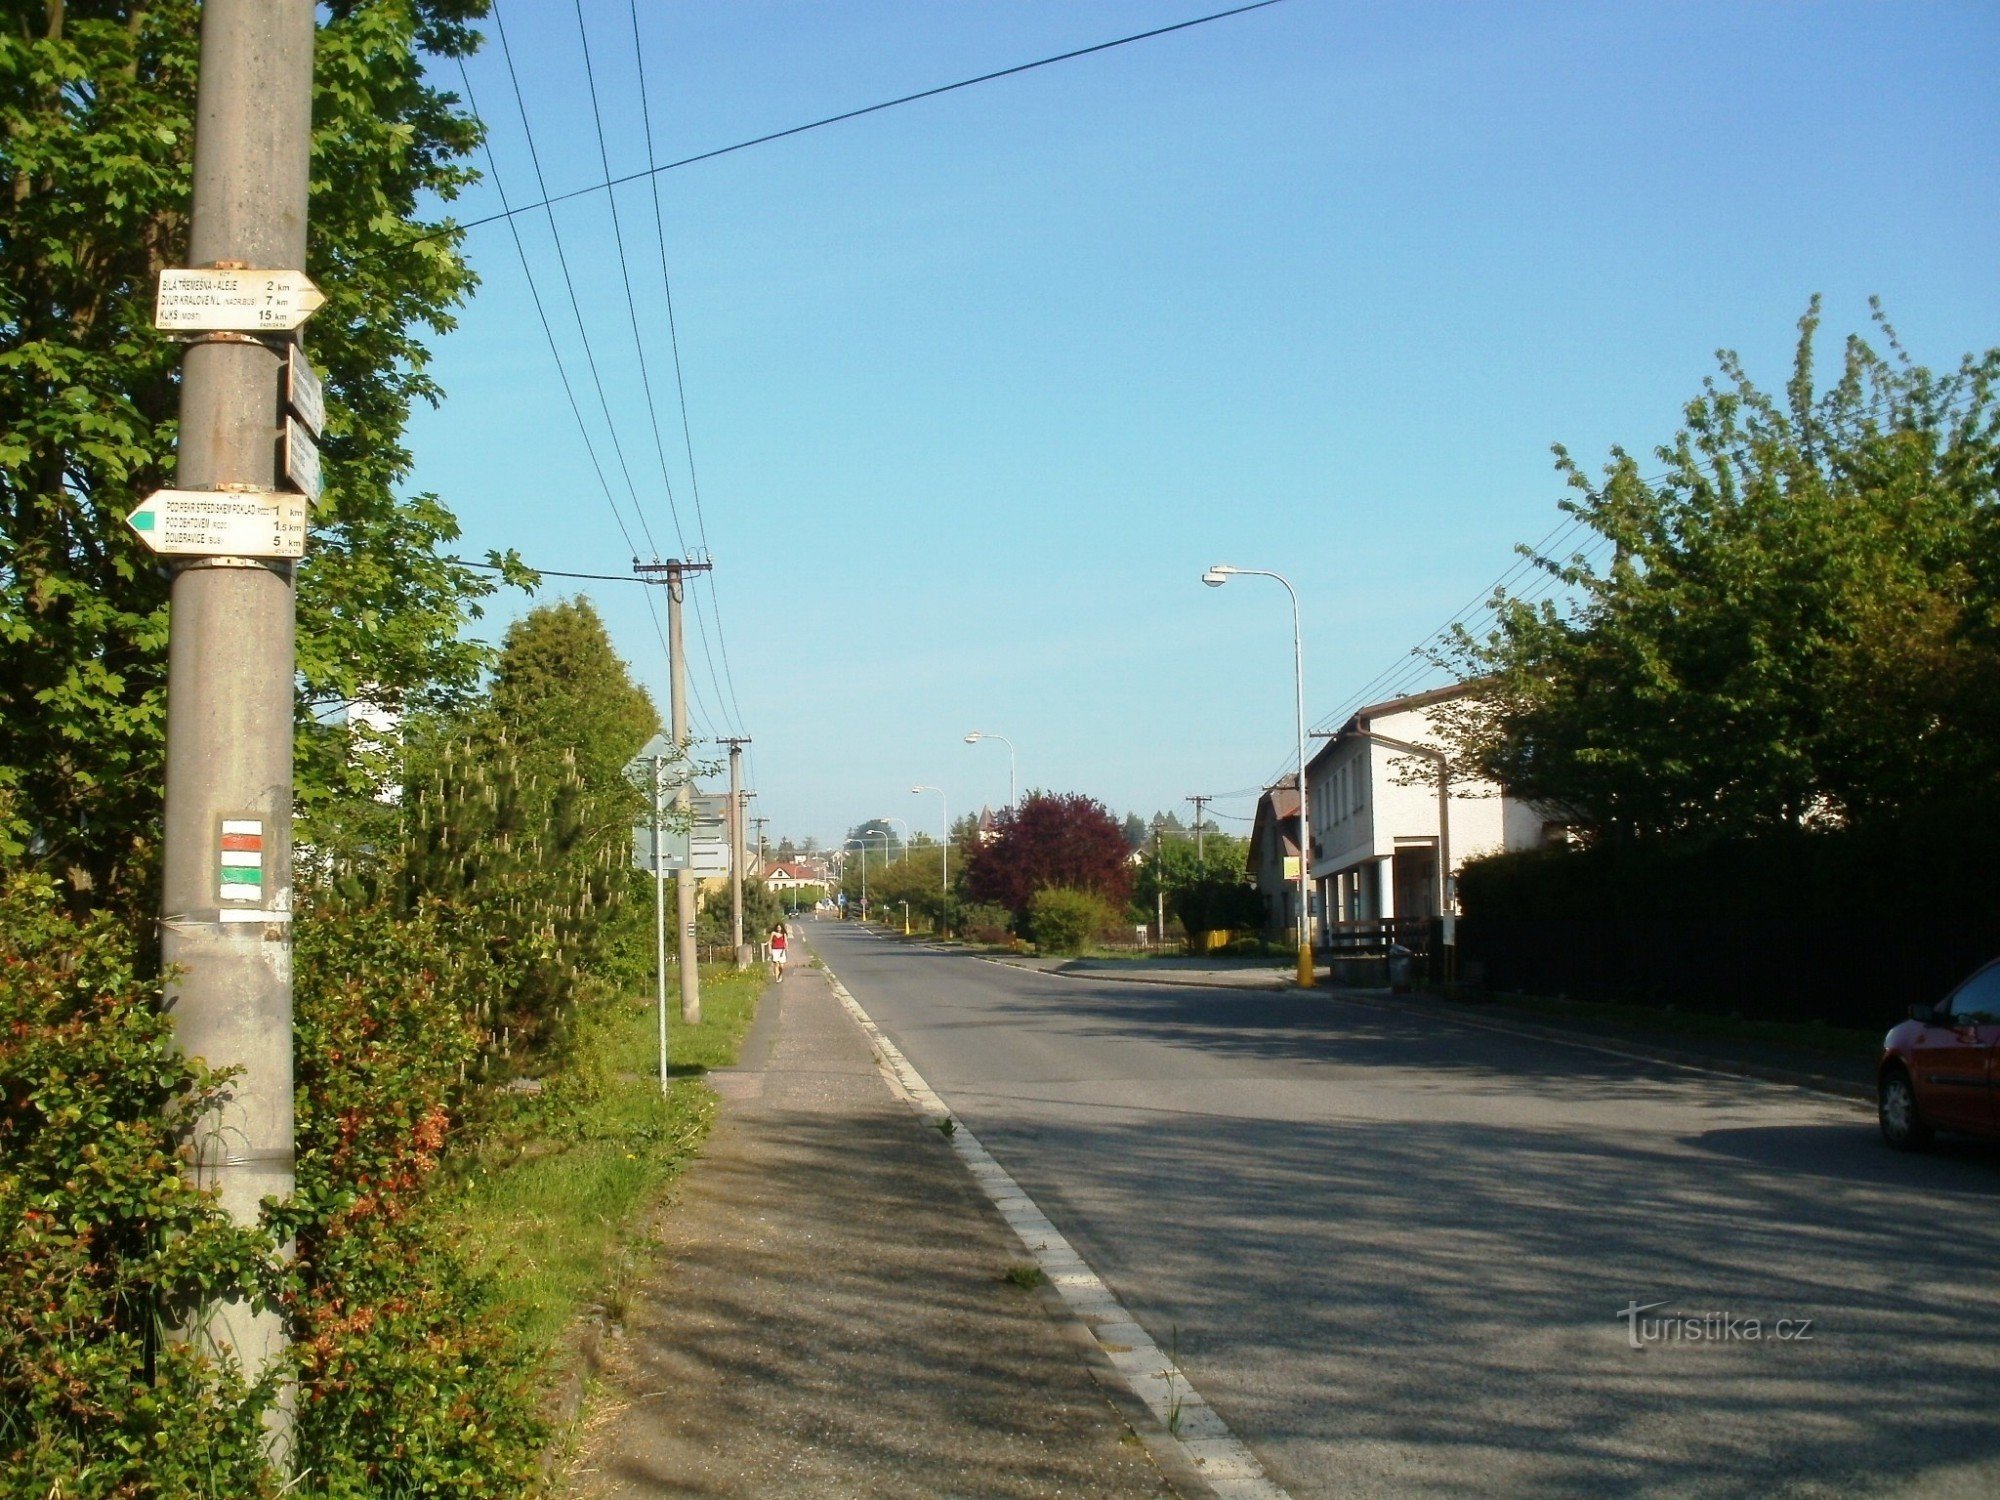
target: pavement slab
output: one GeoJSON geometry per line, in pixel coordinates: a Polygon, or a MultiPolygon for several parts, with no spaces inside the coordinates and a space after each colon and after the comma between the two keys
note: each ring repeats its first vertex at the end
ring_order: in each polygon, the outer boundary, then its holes
{"type": "Polygon", "coordinates": [[[836,999],[823,973],[801,966],[767,995],[742,1068],[714,1076],[724,1110],[707,1148],[657,1222],[659,1267],[631,1299],[627,1327],[603,1346],[602,1393],[587,1420],[571,1492],[592,1497],[712,1496],[801,1497],[1167,1497],[1176,1494],[1098,1380],[1048,1292],[1016,1286],[1005,1274],[1029,1257],[943,1138],[891,1091],[864,1036],[836,999]]]}

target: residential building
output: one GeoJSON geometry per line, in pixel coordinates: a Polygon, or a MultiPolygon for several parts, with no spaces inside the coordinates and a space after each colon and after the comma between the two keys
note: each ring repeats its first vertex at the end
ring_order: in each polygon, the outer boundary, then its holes
{"type": "MultiPolygon", "coordinates": [[[[1382,702],[1356,711],[1307,764],[1312,846],[1310,873],[1316,905],[1328,915],[1324,938],[1332,947],[1371,947],[1386,941],[1390,923],[1426,922],[1440,915],[1439,848],[1448,849],[1450,877],[1472,857],[1533,847],[1562,834],[1562,825],[1541,808],[1484,779],[1453,776],[1442,805],[1438,790],[1439,720],[1450,704],[1462,707],[1478,690],[1478,684],[1460,684],[1382,702]],[[1416,755],[1387,741],[1434,750],[1436,755],[1416,755]]],[[[1447,884],[1443,910],[1453,909],[1447,884]]]]}
{"type": "Polygon", "coordinates": [[[1266,904],[1266,932],[1273,940],[1296,943],[1298,927],[1298,861],[1300,857],[1298,779],[1295,772],[1265,790],[1258,803],[1253,822],[1248,859],[1253,882],[1266,904]]]}

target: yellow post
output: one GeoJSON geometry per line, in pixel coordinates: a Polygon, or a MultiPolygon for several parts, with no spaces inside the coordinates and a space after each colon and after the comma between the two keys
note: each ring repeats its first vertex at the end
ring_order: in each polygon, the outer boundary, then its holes
{"type": "Polygon", "coordinates": [[[1300,986],[1310,988],[1315,986],[1315,969],[1312,949],[1309,941],[1302,941],[1299,946],[1298,955],[1297,981],[1300,986]]]}

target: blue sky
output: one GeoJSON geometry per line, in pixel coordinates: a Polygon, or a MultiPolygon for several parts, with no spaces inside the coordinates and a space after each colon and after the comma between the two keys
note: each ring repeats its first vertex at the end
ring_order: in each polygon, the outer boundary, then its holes
{"type": "MultiPolygon", "coordinates": [[[[1293,678],[1285,592],[1255,577],[1210,591],[1198,577],[1214,561],[1287,573],[1302,600],[1308,719],[1327,718],[1474,599],[1559,521],[1552,441],[1596,468],[1613,442],[1650,451],[1727,345],[1777,386],[1809,296],[1824,294],[1829,356],[1878,294],[1916,357],[1937,366],[1999,342],[2000,11],[1989,4],[1358,4],[1286,3],[661,174],[657,181],[701,513],[690,484],[649,185],[617,192],[641,338],[630,319],[605,193],[554,210],[612,420],[607,432],[544,214],[516,221],[624,532],[573,419],[507,228],[476,228],[466,246],[483,285],[435,356],[447,402],[413,424],[414,488],[438,491],[462,518],[468,555],[510,546],[544,568],[624,574],[633,552],[712,549],[717,569],[689,612],[697,732],[751,734],[751,777],[772,832],[834,841],[854,822],[890,813],[936,831],[941,786],[954,816],[1007,798],[1006,747],[962,742],[974,727],[1013,739],[1023,786],[1083,792],[1147,814],[1200,792],[1238,819],[1292,752],[1293,678]]],[[[656,160],[667,160],[1223,7],[1100,0],[1013,4],[643,2],[638,11],[656,160]]],[[[500,0],[534,143],[551,193],[604,179],[573,5],[500,0]]],[[[647,167],[629,0],[581,0],[613,175],[647,167]]],[[[510,201],[539,198],[514,91],[493,28],[468,73],[510,201]]],[[[665,653],[639,586],[551,582],[549,594],[587,591],[664,711],[665,653]]],[[[462,219],[499,209],[491,180],[456,206],[462,219]]],[[[492,635],[528,603],[515,595],[488,613],[492,635]]]]}

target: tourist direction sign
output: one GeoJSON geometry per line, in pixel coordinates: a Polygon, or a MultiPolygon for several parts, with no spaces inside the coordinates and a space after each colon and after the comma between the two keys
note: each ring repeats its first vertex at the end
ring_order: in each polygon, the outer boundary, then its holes
{"type": "Polygon", "coordinates": [[[285,419],[284,466],[287,479],[306,497],[316,503],[320,498],[322,489],[321,459],[319,449],[304,424],[289,416],[285,419]]]}
{"type": "Polygon", "coordinates": [[[154,493],[127,517],[128,523],[152,551],[165,555],[299,558],[305,554],[307,500],[302,495],[265,491],[200,491],[162,490],[154,493]]]}
{"type": "Polygon", "coordinates": [[[284,332],[299,327],[326,299],[303,271],[274,269],[213,270],[168,268],[161,271],[156,302],[155,328],[170,332],[234,331],[255,332],[284,332]]]}
{"type": "Polygon", "coordinates": [[[297,342],[287,347],[286,396],[293,413],[316,439],[324,431],[324,398],[322,380],[297,342]]]}

